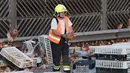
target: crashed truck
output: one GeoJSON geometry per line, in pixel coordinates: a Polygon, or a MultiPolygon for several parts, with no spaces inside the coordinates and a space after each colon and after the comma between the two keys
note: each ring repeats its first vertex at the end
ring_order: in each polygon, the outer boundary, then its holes
{"type": "Polygon", "coordinates": [[[37,58],[36,57],[32,57],[33,54],[37,46],[39,47],[38,50],[39,48],[41,55],[40,53],[40,57],[44,57],[45,56],[47,57],[47,61],[49,65],[47,66],[51,67],[53,64],[51,49],[50,42],[47,38],[47,35],[42,35],[40,36],[36,37],[38,38],[34,38],[37,40],[37,42],[32,40],[34,39],[33,37],[33,39],[23,42],[22,50],[25,52],[23,52],[21,51],[15,47],[10,47],[2,48],[1,52],[0,53],[3,58],[0,59],[0,67],[4,67],[8,66],[13,69],[16,70],[14,69],[21,70],[29,67],[33,67],[36,66],[37,60],[37,58]]]}

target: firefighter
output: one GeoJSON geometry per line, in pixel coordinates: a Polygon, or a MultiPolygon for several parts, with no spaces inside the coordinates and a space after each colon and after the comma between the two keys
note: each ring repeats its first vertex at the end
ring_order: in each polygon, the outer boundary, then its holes
{"type": "Polygon", "coordinates": [[[70,39],[74,38],[75,36],[73,32],[72,26],[72,22],[70,20],[66,15],[67,14],[67,10],[65,6],[61,4],[58,4],[55,8],[54,18],[52,19],[51,24],[51,30],[50,28],[48,39],[50,40],[51,44],[53,58],[54,68],[53,66],[53,71],[59,71],[60,69],[60,59],[62,54],[63,65],[63,68],[64,72],[70,72],[70,68],[69,53],[69,47],[68,43],[70,39]]]}

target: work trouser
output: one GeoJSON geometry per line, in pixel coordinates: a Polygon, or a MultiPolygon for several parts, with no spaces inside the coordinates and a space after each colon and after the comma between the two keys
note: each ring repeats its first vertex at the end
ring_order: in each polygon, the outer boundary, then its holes
{"type": "Polygon", "coordinates": [[[70,66],[68,65],[70,65],[69,56],[69,46],[63,37],[62,39],[61,37],[60,43],[58,44],[51,42],[52,53],[53,57],[53,62],[55,66],[60,66],[60,62],[61,56],[62,54],[63,64],[64,65],[70,66]]]}

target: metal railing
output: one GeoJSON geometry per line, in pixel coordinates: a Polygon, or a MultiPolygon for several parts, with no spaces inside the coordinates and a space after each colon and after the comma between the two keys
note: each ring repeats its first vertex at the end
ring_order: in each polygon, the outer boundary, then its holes
{"type": "MultiPolygon", "coordinates": [[[[116,29],[114,30],[108,30],[98,31],[88,32],[74,33],[78,36],[70,41],[73,42],[71,43],[76,42],[89,41],[104,40],[110,39],[125,38],[130,38],[130,34],[128,33],[130,33],[130,29],[123,29],[120,31],[116,29]]],[[[30,36],[28,37],[18,37],[13,41],[22,41],[32,39],[38,38],[38,36],[30,36]]],[[[6,39],[0,39],[1,40],[6,42],[9,41],[5,38],[6,39]]]]}
{"type": "Polygon", "coordinates": [[[119,23],[124,23],[123,28],[126,28],[128,24],[128,18],[130,18],[130,8],[129,3],[130,5],[130,0],[79,0],[81,1],[77,0],[1,0],[0,3],[0,38],[6,38],[7,30],[8,32],[11,24],[11,29],[15,29],[14,28],[18,29],[19,33],[18,37],[22,37],[37,36],[43,34],[48,34],[48,32],[50,28],[50,24],[54,11],[54,7],[58,4],[60,3],[65,5],[68,10],[68,14],[73,24],[74,31],[77,33],[85,32],[96,31],[111,29],[116,29],[116,24],[119,23]]]}

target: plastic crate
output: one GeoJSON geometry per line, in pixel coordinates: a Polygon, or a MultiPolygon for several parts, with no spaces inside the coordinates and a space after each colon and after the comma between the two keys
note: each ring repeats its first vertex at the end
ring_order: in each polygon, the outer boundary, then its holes
{"type": "MultiPolygon", "coordinates": [[[[96,62],[92,60],[80,60],[76,62],[75,65],[75,69],[73,64],[74,71],[72,72],[77,73],[89,73],[90,65],[91,64],[92,65],[93,64],[96,62]]],[[[95,68],[95,64],[93,67],[93,68],[92,67],[91,65],[91,69],[92,68],[93,70],[95,68]]],[[[95,72],[94,70],[93,72],[95,72]]]]}
{"type": "Polygon", "coordinates": [[[128,69],[118,69],[106,68],[96,68],[96,73],[130,73],[130,70],[128,69]]]}
{"type": "Polygon", "coordinates": [[[75,73],[88,73],[89,72],[88,65],[82,65],[84,66],[80,65],[76,65],[76,70],[72,71],[75,73]]]}
{"type": "Polygon", "coordinates": [[[33,45],[31,45],[36,43],[36,42],[32,40],[29,40],[22,43],[26,46],[27,51],[28,50],[26,54],[26,55],[31,56],[33,53],[35,49],[33,45]]]}
{"type": "Polygon", "coordinates": [[[111,45],[107,46],[109,45],[105,46],[90,46],[90,48],[95,50],[95,54],[110,54],[121,55],[125,55],[130,54],[130,46],[125,46],[127,45],[123,46],[125,45],[119,45],[121,46],[117,45],[119,46],[114,45],[116,46],[112,45],[114,46],[111,45]]]}
{"type": "Polygon", "coordinates": [[[45,42],[43,42],[44,44],[45,50],[47,58],[47,63],[48,61],[49,66],[53,66],[53,59],[52,55],[51,44],[49,40],[48,41],[48,36],[46,35],[42,35],[40,39],[45,42]]]}
{"type": "Polygon", "coordinates": [[[3,48],[0,53],[2,53],[0,54],[15,65],[20,68],[32,67],[34,63],[34,60],[31,58],[30,58],[19,50],[15,47],[6,47],[8,48],[3,48]]]}
{"type": "Polygon", "coordinates": [[[99,60],[113,60],[126,61],[130,61],[130,55],[122,55],[110,54],[96,54],[96,59],[99,60]]]}
{"type": "Polygon", "coordinates": [[[130,68],[130,61],[115,61],[101,60],[96,60],[96,67],[104,68],[108,68],[119,69],[126,69],[130,68]]]}
{"type": "Polygon", "coordinates": [[[117,46],[116,45],[118,46],[123,45],[130,45],[130,42],[120,42],[122,43],[117,43],[111,45],[117,46]]]}

